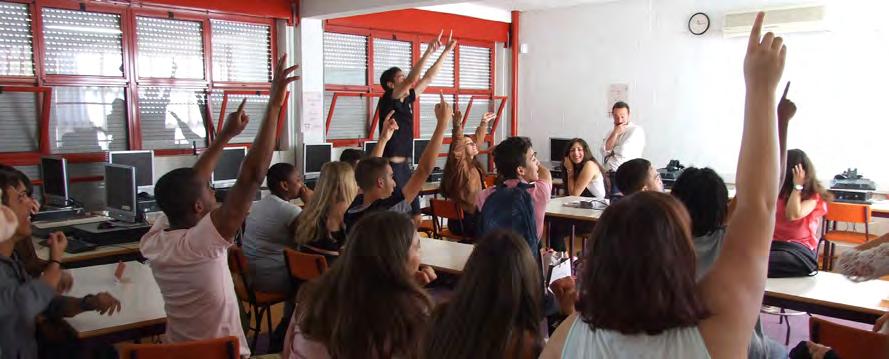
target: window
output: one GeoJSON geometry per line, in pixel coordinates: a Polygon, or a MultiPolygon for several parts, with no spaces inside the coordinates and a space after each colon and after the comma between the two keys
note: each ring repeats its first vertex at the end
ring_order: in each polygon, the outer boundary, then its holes
{"type": "Polygon", "coordinates": [[[211,95],[212,120],[219,130],[221,112],[225,117],[231,112],[235,111],[243,100],[247,100],[244,110],[251,120],[241,134],[232,139],[230,143],[252,143],[258,131],[269,101],[269,97],[268,93],[248,93],[236,91],[232,93],[220,91],[214,91],[211,95]],[[225,100],[226,107],[222,109],[223,100],[225,100]]]}
{"type": "Polygon", "coordinates": [[[95,86],[77,87],[60,86],[53,88],[52,109],[50,116],[49,136],[51,153],[93,153],[127,149],[126,107],[123,87],[99,87],[95,86]]]}
{"type": "MultiPolygon", "coordinates": [[[[352,97],[346,94],[342,94],[337,97],[335,110],[328,129],[328,139],[346,139],[365,138],[368,134],[368,111],[367,96],[363,94],[352,94],[352,97]]],[[[324,121],[328,118],[334,94],[332,91],[326,91],[324,98],[324,121]]]]}
{"type": "MultiPolygon", "coordinates": [[[[437,75],[432,82],[430,86],[433,87],[454,87],[455,80],[454,65],[454,52],[451,52],[444,60],[437,75]]],[[[428,70],[445,50],[446,46],[442,46],[430,56],[428,61],[424,65],[422,69],[421,76],[427,72],[428,70]]],[[[428,44],[424,43],[421,43],[420,48],[420,54],[422,55],[428,49],[428,44]]]]}
{"type": "Polygon", "coordinates": [[[32,41],[31,18],[27,4],[9,3],[0,2],[0,76],[34,76],[33,47],[32,41]]]}
{"type": "Polygon", "coordinates": [[[205,147],[207,139],[207,133],[205,124],[206,108],[206,91],[202,89],[196,89],[161,87],[141,87],[139,91],[139,111],[142,139],[142,148],[147,149],[164,149],[205,147]]]}
{"type": "Polygon", "coordinates": [[[43,24],[45,47],[45,70],[47,74],[108,76],[123,77],[123,60],[121,23],[120,15],[114,14],[47,8],[43,8],[43,24]]]}
{"type": "Polygon", "coordinates": [[[202,26],[201,22],[143,17],[136,17],[137,50],[138,56],[138,77],[146,78],[204,79],[204,53],[202,35],[202,26]]]}
{"type": "Polygon", "coordinates": [[[392,67],[398,67],[406,74],[411,71],[412,63],[412,43],[405,41],[388,40],[373,38],[374,58],[374,84],[380,84],[380,76],[385,71],[392,67]]]}
{"type": "Polygon", "coordinates": [[[211,20],[213,59],[213,77],[214,81],[229,82],[271,82],[272,71],[271,66],[272,61],[271,44],[271,27],[267,25],[248,24],[217,20],[211,20]]]}
{"type": "Polygon", "coordinates": [[[460,46],[459,64],[460,80],[460,88],[465,89],[475,89],[486,90],[490,89],[491,83],[491,49],[483,47],[470,46],[460,46]]]}
{"type": "Polygon", "coordinates": [[[325,32],[324,37],[324,84],[349,85],[367,86],[367,36],[332,33],[325,32]]]}
{"type": "Polygon", "coordinates": [[[39,134],[38,129],[39,119],[38,94],[30,92],[1,92],[0,97],[0,152],[37,152],[39,148],[39,134]]]}

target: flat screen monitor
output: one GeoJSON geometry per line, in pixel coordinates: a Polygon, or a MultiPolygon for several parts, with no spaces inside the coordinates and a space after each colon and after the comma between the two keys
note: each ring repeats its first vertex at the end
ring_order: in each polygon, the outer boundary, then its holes
{"type": "Polygon", "coordinates": [[[571,140],[566,138],[550,138],[550,160],[554,162],[558,162],[560,163],[564,160],[566,147],[571,140]]]}
{"type": "Polygon", "coordinates": [[[423,154],[430,141],[426,139],[415,139],[413,142],[413,165],[416,166],[418,165],[423,154]]]}
{"type": "Polygon", "coordinates": [[[154,166],[154,153],[150,150],[143,150],[139,151],[115,151],[109,152],[109,163],[116,164],[126,165],[135,167],[136,171],[136,182],[137,186],[140,190],[144,188],[153,186],[154,166]]]}
{"type": "Polygon", "coordinates": [[[303,152],[304,173],[307,177],[310,176],[314,177],[320,174],[322,166],[332,160],[332,144],[327,143],[325,144],[320,144],[304,145],[303,152]]]}
{"type": "Polygon", "coordinates": [[[115,164],[105,164],[105,196],[106,208],[110,217],[123,222],[135,223],[138,219],[137,204],[136,168],[132,166],[115,164]]]}
{"type": "Polygon", "coordinates": [[[41,174],[43,194],[45,200],[45,204],[52,206],[61,207],[67,206],[69,201],[67,163],[64,158],[56,157],[41,157],[41,174]]]}
{"type": "Polygon", "coordinates": [[[369,156],[374,149],[378,142],[379,141],[366,141],[365,143],[364,141],[363,149],[365,153],[369,156]]]}
{"type": "Polygon", "coordinates": [[[230,148],[225,148],[222,153],[215,169],[214,169],[212,181],[215,187],[224,187],[233,185],[236,181],[239,175],[240,169],[247,152],[247,147],[232,147],[230,148]]]}

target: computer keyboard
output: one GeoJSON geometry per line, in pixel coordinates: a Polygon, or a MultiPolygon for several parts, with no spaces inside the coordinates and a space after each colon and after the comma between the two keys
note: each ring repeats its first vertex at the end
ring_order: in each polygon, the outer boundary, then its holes
{"type": "MultiPolygon", "coordinates": [[[[98,245],[88,242],[72,237],[68,237],[68,244],[65,250],[66,253],[72,254],[76,254],[94,250],[98,245]]],[[[40,246],[48,247],[48,239],[39,242],[40,246]]]]}
{"type": "Polygon", "coordinates": [[[100,222],[111,220],[111,218],[103,216],[89,215],[76,216],[78,217],[68,219],[52,221],[45,221],[33,222],[32,224],[35,228],[42,229],[62,227],[67,227],[76,225],[100,222]]]}

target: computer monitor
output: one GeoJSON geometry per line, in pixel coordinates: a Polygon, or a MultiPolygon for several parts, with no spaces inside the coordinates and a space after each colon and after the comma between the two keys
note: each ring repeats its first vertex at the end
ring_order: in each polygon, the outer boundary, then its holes
{"type": "Polygon", "coordinates": [[[153,186],[154,166],[154,152],[150,150],[142,150],[138,151],[113,151],[109,152],[109,163],[116,164],[126,165],[135,167],[136,171],[136,183],[139,190],[143,190],[147,187],[153,186]]]}
{"type": "Polygon", "coordinates": [[[304,173],[306,177],[317,177],[320,173],[323,165],[331,161],[332,157],[332,144],[327,143],[323,144],[305,144],[303,150],[303,157],[304,173]]]}
{"type": "Polygon", "coordinates": [[[423,153],[431,140],[425,139],[414,139],[413,144],[413,165],[418,166],[423,153]]]}
{"type": "Polygon", "coordinates": [[[566,138],[550,138],[550,160],[554,162],[561,162],[564,160],[566,147],[571,140],[566,138]]]}
{"type": "Polygon", "coordinates": [[[69,200],[67,164],[65,158],[55,157],[41,157],[41,174],[43,194],[45,204],[57,207],[67,207],[69,200]]]}
{"type": "Polygon", "coordinates": [[[363,149],[365,153],[369,156],[374,149],[378,142],[379,141],[366,141],[365,143],[364,141],[363,149]]]}
{"type": "Polygon", "coordinates": [[[132,166],[115,164],[105,164],[105,197],[106,207],[109,217],[124,222],[135,223],[139,218],[138,214],[136,176],[136,168],[132,166]]]}
{"type": "Polygon", "coordinates": [[[222,153],[215,169],[214,169],[212,181],[214,186],[222,188],[232,186],[236,181],[240,172],[240,169],[247,152],[247,147],[232,147],[230,148],[225,148],[222,153]]]}

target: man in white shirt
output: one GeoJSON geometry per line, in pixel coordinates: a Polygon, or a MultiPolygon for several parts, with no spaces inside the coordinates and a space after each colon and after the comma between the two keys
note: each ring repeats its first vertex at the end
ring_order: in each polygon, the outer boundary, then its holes
{"type": "Polygon", "coordinates": [[[643,128],[635,124],[630,123],[630,109],[628,104],[622,101],[613,104],[612,115],[614,127],[607,137],[603,140],[602,153],[604,166],[610,181],[611,193],[616,193],[615,182],[614,176],[617,170],[623,163],[631,159],[637,158],[641,158],[645,145],[645,136],[643,128]]]}

